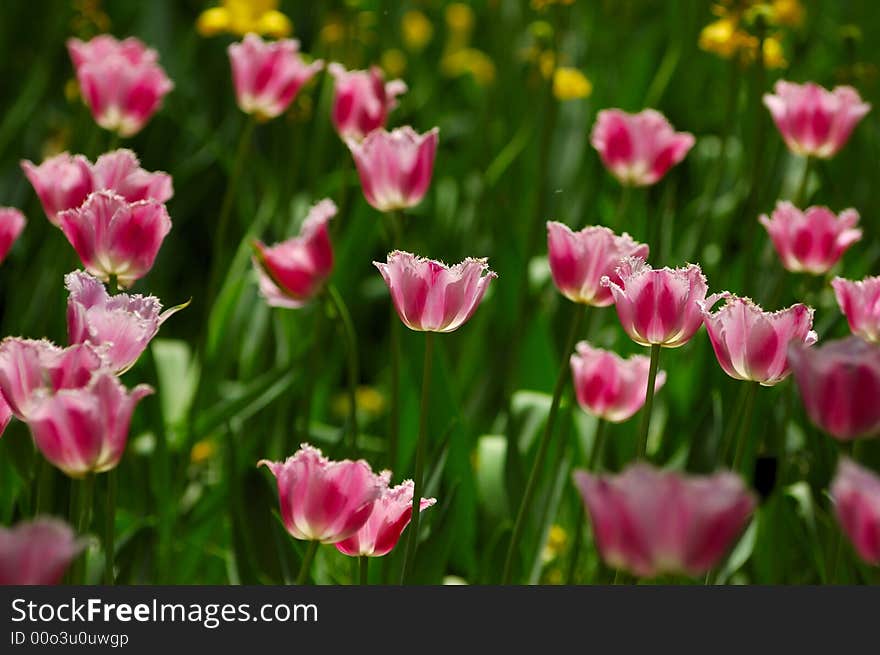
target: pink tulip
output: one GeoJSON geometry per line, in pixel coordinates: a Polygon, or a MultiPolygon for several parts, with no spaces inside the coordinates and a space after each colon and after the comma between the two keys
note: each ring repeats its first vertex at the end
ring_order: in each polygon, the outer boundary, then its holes
{"type": "Polygon", "coordinates": [[[831,282],[838,304],[842,312],[846,317],[852,333],[874,343],[880,343],[880,276],[866,277],[858,282],[838,277],[831,282]]]}
{"type": "MultiPolygon", "coordinates": [[[[648,357],[637,355],[624,359],[615,353],[591,346],[587,341],[580,341],[576,347],[576,353],[571,355],[570,362],[577,400],[584,411],[607,421],[617,423],[625,421],[633,416],[645,403],[645,393],[648,383],[650,361],[648,357]]],[[[654,387],[655,392],[662,388],[666,380],[666,372],[658,371],[654,387]]]]}
{"type": "Polygon", "coordinates": [[[610,289],[600,284],[602,277],[607,276],[615,282],[620,282],[616,270],[625,257],[648,258],[649,247],[633,240],[627,233],[617,237],[608,227],[590,226],[575,232],[563,223],[551,221],[547,223],[549,263],[554,282],[561,293],[574,302],[599,307],[609,306],[614,302],[610,289]]]}
{"type": "Polygon", "coordinates": [[[861,437],[874,436],[880,431],[880,405],[877,401],[880,396],[880,345],[871,344],[853,336],[810,348],[795,342],[789,348],[789,361],[799,388],[802,401],[812,421],[823,430],[839,440],[846,441],[861,437]]]}
{"type": "Polygon", "coordinates": [[[269,247],[258,241],[255,245],[254,265],[258,272],[260,291],[270,306],[287,308],[298,308],[303,306],[321,291],[333,268],[333,252],[327,225],[338,209],[332,200],[326,199],[312,206],[301,228],[299,236],[269,247]]]}
{"type": "Polygon", "coordinates": [[[628,335],[636,342],[642,345],[658,345],[671,348],[679,347],[688,342],[703,323],[698,303],[706,298],[707,286],[706,279],[698,265],[690,264],[684,268],[674,269],[666,268],[653,270],[643,259],[629,257],[623,261],[617,271],[620,281],[616,282],[606,276],[602,278],[602,284],[610,288],[621,324],[628,335]]]}
{"type": "Polygon", "coordinates": [[[363,192],[368,203],[381,212],[389,212],[413,207],[421,202],[427,191],[431,181],[438,139],[438,127],[420,135],[407,126],[388,132],[381,128],[370,133],[361,142],[348,138],[346,142],[353,156],[359,175],[363,192]]]}
{"type": "Polygon", "coordinates": [[[817,335],[812,329],[813,309],[802,304],[796,304],[786,309],[774,312],[766,312],[748,298],[742,298],[726,292],[714,294],[699,304],[711,343],[719,363],[723,370],[734,379],[755,381],[764,386],[774,386],[788,376],[790,372],[787,360],[788,344],[795,342],[811,345],[817,341],[817,335]],[[725,299],[725,305],[713,314],[712,307],[721,299],[725,299]]]}
{"type": "Polygon", "coordinates": [[[89,344],[79,344],[62,349],[46,340],[33,340],[9,337],[0,342],[0,391],[14,416],[22,420],[28,420],[36,393],[42,389],[54,392],[64,389],[74,389],[86,386],[102,364],[101,359],[89,344]]]}
{"type": "Polygon", "coordinates": [[[831,492],[834,502],[837,519],[861,558],[869,564],[880,565],[880,477],[868,469],[862,467],[847,457],[843,457],[839,462],[836,476],[831,486],[831,492]]]}
{"type": "Polygon", "coordinates": [[[245,113],[254,115],[258,120],[267,120],[277,117],[285,111],[301,89],[323,66],[321,59],[307,64],[299,53],[299,41],[290,39],[268,42],[252,33],[246,35],[242,42],[231,44],[228,48],[238,105],[245,113]]]}
{"type": "MultiPolygon", "coordinates": [[[[336,544],[336,548],[344,554],[355,557],[360,556],[380,557],[388,554],[397,544],[403,531],[411,521],[414,486],[413,480],[408,480],[393,488],[384,487],[381,494],[376,500],[368,520],[354,535],[336,544]]],[[[419,507],[421,511],[435,504],[436,498],[421,498],[419,507]]],[[[380,477],[386,485],[391,473],[386,471],[380,477]]]]}
{"type": "Polygon", "coordinates": [[[457,329],[471,317],[480,303],[490,282],[498,276],[488,269],[487,260],[471,258],[451,267],[437,261],[426,259],[401,251],[394,251],[388,255],[386,264],[373,262],[384,278],[401,321],[413,331],[451,332],[457,329]]]}
{"type": "Polygon", "coordinates": [[[57,215],[62,211],[79,207],[94,189],[94,185],[90,162],[82,155],[73,156],[65,152],[48,159],[38,166],[27,160],[21,160],[21,167],[37,194],[49,221],[59,226],[57,215]]]}
{"type": "Polygon", "coordinates": [[[60,226],[66,237],[76,251],[87,271],[105,282],[113,275],[117,276],[119,287],[127,287],[150,271],[163,240],[171,228],[171,221],[164,205],[154,200],[146,200],[130,203],[121,196],[111,191],[100,191],[91,194],[80,208],[65,211],[59,214],[60,226]]]}
{"type": "Polygon", "coordinates": [[[780,201],[772,214],[772,219],[765,215],[760,216],[759,221],[767,230],[784,267],[791,272],[805,272],[817,275],[824,275],[835,265],[845,251],[862,237],[862,230],[854,227],[859,220],[859,213],[854,209],[847,209],[837,216],[826,207],[813,206],[802,212],[789,202],[780,201]]]}
{"type": "Polygon", "coordinates": [[[679,163],[693,146],[695,142],[694,136],[686,132],[677,132],[662,114],[650,108],[636,114],[630,114],[618,109],[600,111],[591,134],[591,143],[598,152],[604,164],[621,183],[628,186],[645,186],[652,185],[659,181],[671,167],[679,163]]]}
{"type": "Polygon", "coordinates": [[[664,574],[701,575],[717,564],[743,529],[755,507],[755,501],[739,477],[732,473],[722,472],[705,476],[693,476],[655,469],[650,465],[635,463],[617,475],[594,475],[582,470],[574,472],[574,481],[581,494],[592,525],[598,550],[606,564],[641,577],[653,577],[664,574]]]}
{"type": "Polygon", "coordinates": [[[763,100],[789,149],[797,155],[831,158],[844,146],[855,126],[869,111],[871,106],[863,101],[856,90],[849,86],[836,86],[832,92],[812,82],[801,85],[781,80],[774,87],[775,94],[765,94],[763,100]]]}
{"type": "Polygon", "coordinates": [[[99,156],[92,168],[94,190],[108,190],[113,191],[131,203],[144,200],[154,200],[161,203],[167,202],[173,195],[172,177],[164,172],[149,172],[141,168],[139,160],[134,152],[128,149],[118,149],[99,156]]]}
{"type": "Polygon", "coordinates": [[[277,480],[282,520],[287,530],[296,539],[316,541],[327,544],[343,541],[358,532],[367,521],[387,482],[373,473],[369,465],[363,460],[330,461],[319,450],[304,443],[295,454],[282,463],[262,460],[257,465],[267,465],[277,480]]]}
{"type": "Polygon", "coordinates": [[[148,48],[139,40],[132,37],[119,41],[109,34],[102,34],[86,42],[74,38],[67,41],[68,50],[75,69],[81,93],[95,120],[103,128],[117,133],[122,137],[129,137],[140,131],[161,105],[163,98],[174,86],[158,63],[158,55],[155,50],[148,48]]]}
{"type": "Polygon", "coordinates": [[[72,529],[62,521],[47,517],[40,517],[31,521],[18,523],[14,528],[0,527],[0,585],[51,585],[58,584],[68,566],[84,547],[85,543],[77,538],[72,529]]]}
{"type": "Polygon", "coordinates": [[[335,91],[331,119],[341,139],[361,139],[374,130],[385,126],[389,114],[397,105],[396,97],[406,92],[407,86],[402,80],[394,80],[386,83],[381,69],[375,65],[368,70],[347,70],[339,63],[331,63],[327,70],[334,77],[335,91]]]}
{"type": "Polygon", "coordinates": [[[2,263],[15,242],[24,228],[26,221],[25,217],[18,209],[7,207],[0,207],[0,263],[2,263]]]}
{"type": "Polygon", "coordinates": [[[151,296],[120,294],[110,296],[100,281],[84,272],[76,271],[65,275],[65,284],[69,294],[67,309],[68,338],[72,344],[89,343],[101,357],[105,366],[120,374],[131,368],[158,332],[161,324],[182,307],[174,307],[160,314],[162,306],[158,298],[151,296]]]}
{"type": "Polygon", "coordinates": [[[74,389],[62,389],[52,394],[44,389],[35,391],[27,421],[36,445],[48,461],[72,477],[80,477],[90,472],[101,473],[116,467],[124,451],[128,436],[130,420],[135,407],[142,398],[154,392],[149,385],[140,384],[129,392],[110,371],[98,371],[87,386],[74,389]]]}
{"type": "Polygon", "coordinates": [[[1,391],[0,393],[0,436],[2,436],[13,415],[12,412],[1,391]]]}

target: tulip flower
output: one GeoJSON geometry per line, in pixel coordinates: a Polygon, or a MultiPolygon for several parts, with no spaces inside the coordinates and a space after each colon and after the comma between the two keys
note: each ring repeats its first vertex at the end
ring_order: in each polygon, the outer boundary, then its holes
{"type": "Polygon", "coordinates": [[[600,283],[601,279],[606,276],[618,283],[617,268],[625,257],[636,257],[644,259],[648,258],[649,246],[634,241],[627,232],[618,237],[610,228],[599,226],[589,226],[575,233],[563,223],[552,221],[547,223],[549,263],[554,282],[562,294],[574,302],[599,307],[609,306],[614,302],[610,289],[600,283]]]}
{"type": "Polygon", "coordinates": [[[35,340],[7,337],[0,344],[0,392],[15,417],[24,421],[28,420],[35,394],[43,388],[53,393],[63,389],[73,389],[86,386],[102,364],[101,359],[89,344],[79,344],[62,349],[46,340],[35,340]]]}
{"type": "Polygon", "coordinates": [[[656,345],[671,348],[682,346],[690,340],[703,322],[698,302],[704,300],[707,290],[706,279],[698,265],[690,264],[686,268],[672,269],[653,269],[642,259],[629,257],[623,260],[617,271],[620,281],[616,282],[607,276],[602,278],[602,285],[610,288],[622,327],[635,342],[645,346],[656,345]]]}
{"type": "Polygon", "coordinates": [[[420,203],[427,191],[431,181],[438,139],[438,127],[420,135],[407,126],[389,132],[379,128],[369,134],[361,141],[348,138],[346,142],[353,156],[359,175],[364,196],[368,203],[381,212],[390,212],[415,206],[420,203]]]}
{"type": "MultiPolygon", "coordinates": [[[[380,557],[388,554],[397,544],[403,531],[411,521],[414,486],[413,480],[408,480],[393,488],[384,488],[381,494],[376,500],[368,520],[353,536],[336,543],[336,548],[345,555],[358,556],[380,557]]],[[[436,504],[436,498],[421,498],[419,507],[421,511],[436,504]]],[[[386,471],[380,476],[386,483],[390,473],[386,471]]]]}
{"type": "Polygon", "coordinates": [[[13,415],[12,412],[1,391],[0,393],[0,436],[2,436],[13,415]]]}
{"type": "Polygon", "coordinates": [[[356,534],[366,523],[387,482],[373,473],[369,465],[363,460],[332,461],[323,456],[321,451],[307,444],[302,444],[299,450],[283,462],[259,461],[258,466],[267,465],[277,481],[282,521],[293,538],[330,544],[342,541],[356,534]]]}
{"type": "MultiPolygon", "coordinates": [[[[617,423],[625,421],[633,416],[644,405],[649,373],[649,358],[641,355],[635,355],[625,359],[615,353],[591,346],[588,342],[582,341],[577,344],[575,353],[569,358],[577,400],[584,411],[607,421],[617,423]]],[[[655,381],[655,392],[665,384],[666,376],[665,371],[658,371],[655,381]]]]}
{"type": "Polygon", "coordinates": [[[451,267],[437,261],[426,259],[401,251],[394,251],[388,255],[386,263],[373,262],[383,276],[401,321],[412,330],[431,332],[452,332],[469,320],[480,303],[491,281],[498,276],[489,270],[486,259],[469,258],[451,267]]]}
{"type": "Polygon", "coordinates": [[[172,177],[164,172],[149,172],[141,168],[139,160],[134,152],[128,149],[119,149],[100,155],[92,168],[93,186],[95,190],[111,190],[131,203],[144,200],[152,200],[162,203],[167,202],[173,195],[172,177]]]}
{"type": "Polygon", "coordinates": [[[263,41],[257,34],[250,33],[239,43],[231,44],[228,49],[237,101],[240,109],[262,121],[277,117],[287,109],[300,90],[323,66],[323,61],[319,60],[307,64],[299,53],[299,41],[290,39],[271,42],[263,41]]]}
{"type": "Polygon", "coordinates": [[[880,343],[880,276],[865,277],[862,281],[852,281],[839,277],[835,278],[831,283],[839,306],[842,312],[846,317],[852,333],[866,340],[876,343],[880,343]]]}
{"type": "Polygon", "coordinates": [[[258,241],[254,244],[255,252],[253,263],[258,273],[260,290],[269,305],[284,308],[299,308],[316,296],[323,288],[333,268],[333,252],[327,225],[338,209],[332,200],[325,199],[312,207],[302,225],[299,236],[269,247],[258,241]]]}
{"type": "Polygon", "coordinates": [[[693,146],[695,142],[694,136],[686,132],[676,132],[665,117],[657,111],[648,109],[636,114],[630,114],[618,109],[600,111],[591,134],[591,143],[598,152],[605,166],[624,186],[648,186],[657,183],[671,167],[679,163],[693,146]]]}
{"type": "Polygon", "coordinates": [[[155,50],[148,48],[139,40],[132,37],[119,41],[109,34],[102,34],[86,42],[74,38],[67,41],[68,50],[75,69],[82,96],[99,126],[123,137],[129,137],[139,132],[160,107],[164,96],[173,89],[173,84],[158,63],[158,55],[155,50]]]}
{"type": "Polygon", "coordinates": [[[595,475],[581,470],[574,472],[574,481],[580,492],[591,522],[598,550],[604,562],[611,567],[625,570],[639,577],[653,577],[665,574],[701,575],[717,564],[742,531],[755,507],[755,501],[738,476],[727,471],[701,477],[660,470],[638,462],[616,475],[595,475]]]}
{"type": "Polygon", "coordinates": [[[0,207],[0,264],[4,260],[15,242],[24,228],[26,221],[25,217],[18,209],[7,207],[0,207]]]}
{"type": "Polygon", "coordinates": [[[68,240],[77,252],[86,270],[105,282],[115,275],[120,287],[127,287],[150,271],[163,240],[171,228],[171,220],[164,205],[154,200],[147,200],[129,203],[121,196],[108,190],[92,193],[80,208],[59,213],[60,226],[68,240]]]}
{"type": "Polygon", "coordinates": [[[62,521],[47,517],[39,517],[31,521],[22,522],[11,528],[0,527],[0,585],[53,585],[59,583],[68,566],[86,544],[77,538],[72,529],[62,521]]]}
{"type": "Polygon", "coordinates": [[[766,312],[748,298],[742,298],[726,292],[712,295],[699,304],[710,340],[719,363],[723,370],[734,379],[759,382],[762,386],[775,386],[790,374],[787,358],[788,345],[794,341],[808,346],[816,343],[817,335],[812,329],[813,309],[802,304],[796,304],[786,309],[775,312],[766,312]],[[711,308],[721,299],[725,299],[725,305],[713,313],[711,308]]]}
{"type": "Polygon", "coordinates": [[[811,82],[801,85],[781,80],[774,85],[775,94],[764,94],[763,100],[789,149],[795,154],[823,158],[831,158],[845,145],[855,126],[869,111],[871,106],[863,101],[856,90],[849,86],[837,86],[831,91],[811,82]]]}
{"type": "Polygon", "coordinates": [[[824,275],[835,265],[845,251],[862,237],[862,230],[854,227],[860,219],[856,209],[847,209],[837,216],[826,207],[811,207],[802,212],[789,202],[780,201],[770,217],[761,214],[759,220],[768,232],[784,267],[791,272],[805,272],[817,275],[824,275]]]}
{"type": "Polygon", "coordinates": [[[87,273],[76,271],[65,275],[65,285],[69,293],[67,309],[68,338],[72,344],[89,343],[101,357],[105,365],[119,375],[131,368],[157,333],[163,322],[183,307],[175,307],[163,312],[161,302],[154,296],[131,295],[123,293],[110,296],[101,282],[87,273]]]}
{"type": "Polygon", "coordinates": [[[853,336],[847,338],[828,342],[812,348],[793,342],[789,350],[789,361],[799,388],[802,401],[811,420],[823,430],[840,441],[847,441],[862,437],[875,436],[880,430],[880,405],[877,401],[880,396],[880,345],[868,343],[857,337],[853,336]]]}
{"type": "Polygon", "coordinates": [[[834,502],[837,519],[861,558],[866,562],[875,566],[880,565],[880,476],[844,456],[839,462],[836,475],[831,486],[831,492],[834,502]]]}
{"type": "Polygon", "coordinates": [[[90,161],[81,155],[73,156],[65,152],[48,159],[38,166],[27,160],[22,160],[21,166],[26,176],[36,192],[49,221],[58,226],[59,222],[57,215],[62,211],[79,207],[94,189],[94,185],[90,161]]]}
{"type": "Polygon", "coordinates": [[[327,70],[334,77],[335,89],[331,118],[338,133],[343,140],[350,139],[361,140],[371,131],[385,126],[389,114],[397,105],[396,97],[408,91],[406,84],[400,80],[394,80],[386,83],[381,69],[375,65],[368,70],[347,70],[339,63],[330,63],[327,70]]]}

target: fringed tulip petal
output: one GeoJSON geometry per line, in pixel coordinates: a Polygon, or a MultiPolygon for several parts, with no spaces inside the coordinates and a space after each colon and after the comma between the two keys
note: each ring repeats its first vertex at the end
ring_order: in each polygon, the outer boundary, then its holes
{"type": "Polygon", "coordinates": [[[880,476],[843,456],[839,462],[837,472],[831,486],[831,492],[838,521],[859,555],[866,562],[875,566],[880,565],[880,476]]]}
{"type": "Polygon", "coordinates": [[[880,343],[880,276],[866,277],[860,281],[852,281],[839,277],[835,278],[832,283],[836,298],[841,311],[846,317],[852,333],[866,340],[876,343],[880,343]]]}
{"type": "Polygon", "coordinates": [[[397,105],[396,97],[407,91],[406,85],[400,80],[394,80],[386,83],[381,69],[375,66],[367,70],[347,70],[339,63],[330,63],[327,70],[334,78],[335,85],[331,119],[340,137],[344,140],[350,139],[361,140],[374,130],[385,126],[389,114],[397,105]]]}
{"type": "Polygon", "coordinates": [[[85,545],[67,524],[54,518],[39,517],[31,521],[20,523],[11,528],[0,527],[0,585],[51,585],[58,584],[72,560],[78,555],[85,545]]]}
{"type": "Polygon", "coordinates": [[[20,210],[8,207],[0,207],[0,263],[2,263],[25,226],[26,220],[20,210]]]}

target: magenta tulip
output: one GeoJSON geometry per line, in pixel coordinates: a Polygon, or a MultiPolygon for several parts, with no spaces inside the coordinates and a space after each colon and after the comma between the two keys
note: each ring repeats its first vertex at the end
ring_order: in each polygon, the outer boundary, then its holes
{"type": "Polygon", "coordinates": [[[282,519],[287,530],[294,538],[330,544],[342,541],[357,533],[367,521],[387,482],[373,473],[369,465],[363,460],[330,461],[319,450],[304,443],[297,452],[283,462],[260,461],[257,466],[266,465],[276,478],[282,519]]]}
{"type": "Polygon", "coordinates": [[[691,476],[669,471],[662,471],[638,462],[616,475],[594,475],[582,470],[574,472],[574,480],[581,494],[592,525],[595,540],[602,559],[611,567],[625,570],[640,577],[653,577],[665,574],[701,575],[717,564],[744,528],[755,506],[755,501],[738,476],[727,471],[705,476],[691,476]]]}
{"type": "Polygon", "coordinates": [[[842,312],[846,317],[852,333],[874,343],[880,343],[880,276],[865,277],[862,281],[852,281],[839,277],[835,278],[831,283],[839,306],[842,312]]]}
{"type": "Polygon", "coordinates": [[[407,91],[406,84],[400,80],[394,80],[386,83],[381,68],[374,66],[367,70],[346,70],[341,64],[331,63],[328,67],[328,72],[334,77],[335,87],[331,119],[338,133],[343,140],[350,139],[360,140],[374,130],[385,126],[389,114],[397,105],[396,97],[407,91]]]}
{"type": "Polygon", "coordinates": [[[629,257],[625,259],[618,268],[619,283],[606,276],[602,278],[602,284],[610,288],[622,327],[635,342],[645,346],[656,345],[671,348],[682,346],[690,340],[703,322],[698,303],[706,298],[707,286],[706,279],[698,265],[690,264],[686,268],[672,269],[653,269],[642,259],[629,257]]]}
{"type": "Polygon", "coordinates": [[[78,208],[94,189],[94,185],[90,161],[81,155],[73,155],[65,152],[45,160],[38,166],[27,160],[21,160],[21,167],[37,194],[48,219],[55,225],[59,225],[58,214],[64,210],[78,208]]]}
{"type": "Polygon", "coordinates": [[[657,111],[648,109],[636,114],[630,114],[618,109],[600,111],[591,134],[591,143],[598,152],[606,168],[623,184],[629,186],[646,186],[656,184],[671,167],[679,163],[693,146],[695,142],[694,136],[686,132],[676,132],[665,117],[657,111]]]}
{"type": "MultiPolygon", "coordinates": [[[[408,480],[393,488],[384,488],[381,494],[376,500],[368,520],[354,535],[335,544],[336,548],[345,555],[379,557],[386,555],[396,546],[403,531],[411,521],[414,486],[413,480],[408,480]]],[[[419,507],[421,511],[435,504],[436,498],[421,498],[419,507]]],[[[380,476],[386,483],[391,473],[386,471],[380,476]]]]}
{"type": "Polygon", "coordinates": [[[452,332],[469,320],[480,303],[490,282],[498,276],[488,269],[487,260],[471,258],[451,267],[437,261],[426,259],[401,251],[394,251],[388,255],[386,263],[373,262],[383,276],[400,319],[406,326],[415,331],[452,332]]]}
{"type": "Polygon", "coordinates": [[[699,304],[710,340],[718,361],[723,370],[734,379],[755,381],[764,386],[773,386],[787,377],[790,372],[787,360],[788,347],[793,341],[810,346],[817,341],[817,335],[812,329],[813,309],[802,304],[796,304],[786,309],[774,312],[766,312],[748,298],[742,298],[726,292],[711,296],[699,304]],[[721,299],[725,300],[725,305],[713,313],[711,308],[721,299]]]}
{"type": "Polygon", "coordinates": [[[173,195],[172,177],[164,172],[149,172],[141,168],[139,159],[134,152],[128,149],[119,149],[100,155],[92,168],[93,186],[95,190],[111,190],[131,203],[144,200],[152,200],[162,203],[167,202],[173,195]]]}
{"type": "Polygon", "coordinates": [[[845,251],[862,237],[862,230],[854,227],[859,222],[859,213],[853,209],[847,209],[837,216],[826,207],[811,207],[802,212],[789,202],[780,201],[770,217],[761,214],[759,220],[768,232],[784,267],[791,272],[805,272],[817,275],[824,275],[835,265],[845,251]]]}
{"type": "Polygon", "coordinates": [[[360,141],[349,138],[346,142],[353,156],[359,175],[363,192],[368,203],[381,212],[389,212],[413,207],[421,202],[430,185],[438,140],[438,127],[420,135],[408,126],[388,132],[383,129],[377,129],[360,141]]]}
{"type": "Polygon", "coordinates": [[[18,238],[26,223],[25,217],[18,209],[7,207],[0,207],[0,263],[2,263],[11,249],[14,243],[18,238]]]}
{"type": "Polygon", "coordinates": [[[299,236],[269,247],[258,241],[255,245],[254,265],[258,273],[260,291],[270,306],[285,308],[299,308],[306,304],[322,290],[333,268],[333,252],[327,224],[337,213],[337,206],[330,200],[326,198],[312,207],[301,228],[299,236]]]}
{"type": "Polygon", "coordinates": [[[812,421],[830,435],[842,441],[847,441],[861,437],[876,436],[880,429],[880,405],[877,401],[880,396],[880,345],[872,344],[854,336],[848,338],[827,342],[811,348],[802,344],[792,343],[789,350],[789,361],[799,388],[802,401],[812,421]]]}
{"type": "Polygon", "coordinates": [[[85,546],[84,541],[79,540],[71,528],[62,521],[47,517],[39,517],[31,521],[19,523],[12,528],[0,527],[0,585],[51,585],[58,584],[69,565],[85,546]]]}
{"type": "Polygon", "coordinates": [[[87,271],[104,281],[109,280],[111,275],[116,275],[119,287],[127,287],[150,271],[163,240],[171,228],[171,220],[164,205],[154,200],[146,200],[130,203],[121,196],[111,191],[100,191],[91,194],[83,205],[77,209],[66,210],[59,215],[61,229],[77,253],[87,271]]]}
{"type": "Polygon", "coordinates": [[[847,457],[843,457],[839,462],[836,475],[831,486],[831,492],[834,502],[837,519],[861,558],[869,564],[880,565],[880,477],[868,469],[862,467],[847,457]]]}
{"type": "Polygon", "coordinates": [[[797,155],[831,158],[845,145],[855,126],[869,111],[871,106],[863,101],[856,90],[849,86],[836,86],[832,92],[810,81],[802,85],[780,80],[774,87],[775,94],[765,94],[763,100],[789,149],[797,155]]]}
{"type": "Polygon", "coordinates": [[[13,415],[10,407],[1,391],[0,393],[0,436],[2,436],[13,415]]]}
{"type": "MultiPolygon", "coordinates": [[[[591,346],[587,341],[577,343],[576,353],[569,357],[577,400],[584,411],[607,421],[617,423],[625,421],[632,417],[645,403],[650,361],[648,357],[637,355],[624,359],[615,353],[591,346]]],[[[654,386],[655,392],[662,388],[666,379],[666,372],[658,371],[654,386]]]]}
{"type": "Polygon", "coordinates": [[[563,223],[551,221],[547,223],[548,235],[548,253],[549,263],[554,282],[561,293],[574,302],[599,307],[609,306],[614,302],[610,288],[601,284],[601,279],[606,276],[618,284],[617,268],[626,257],[648,258],[649,245],[637,243],[627,233],[617,236],[608,227],[590,226],[575,232],[563,223]]]}
{"type": "Polygon", "coordinates": [[[158,55],[155,50],[148,48],[139,40],[132,37],[119,41],[109,34],[102,34],[86,42],[74,38],[67,41],[68,50],[75,69],[82,96],[98,125],[123,137],[129,137],[139,132],[160,107],[164,96],[173,89],[173,84],[158,63],[158,55]]]}

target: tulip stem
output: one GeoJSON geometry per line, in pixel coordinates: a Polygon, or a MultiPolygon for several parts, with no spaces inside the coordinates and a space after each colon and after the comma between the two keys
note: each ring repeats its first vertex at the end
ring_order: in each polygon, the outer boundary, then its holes
{"type": "MultiPolygon", "coordinates": [[[[390,305],[390,343],[391,377],[389,423],[388,464],[389,468],[394,469],[397,461],[399,445],[400,413],[400,345],[401,325],[393,301],[390,305]]],[[[390,227],[390,248],[393,251],[401,246],[401,227],[398,220],[400,212],[396,211],[388,215],[390,227]]]]}
{"type": "Polygon", "coordinates": [[[597,421],[588,467],[591,472],[597,472],[602,468],[601,463],[601,456],[605,446],[607,431],[607,421],[600,418],[597,421]]]}
{"type": "Polygon", "coordinates": [[[814,160],[811,156],[806,156],[805,159],[803,173],[800,182],[793,200],[793,204],[798,208],[803,209],[808,200],[807,192],[810,175],[812,171],[814,160]]]}
{"type": "Polygon", "coordinates": [[[298,586],[302,586],[308,583],[311,566],[321,541],[315,540],[309,541],[303,557],[296,583],[298,586]]]}
{"type": "MultiPolygon", "coordinates": [[[[79,481],[73,481],[72,485],[76,488],[71,493],[71,523],[75,526],[78,537],[82,538],[88,532],[94,482],[94,474],[89,473],[79,481]]],[[[87,580],[87,553],[83,552],[73,563],[70,576],[71,584],[85,584],[87,580]]]]}
{"type": "Polygon", "coordinates": [[[405,583],[414,564],[417,551],[420,513],[420,503],[423,481],[423,471],[425,462],[427,434],[427,416],[428,412],[432,367],[434,332],[425,332],[425,341],[422,390],[420,410],[419,430],[415,464],[413,495],[411,513],[411,520],[401,578],[401,584],[405,583]]]}
{"type": "Polygon", "coordinates": [[[733,471],[739,471],[743,460],[750,430],[751,418],[754,407],[756,394],[759,383],[755,382],[750,382],[746,392],[743,411],[741,417],[740,432],[738,440],[736,453],[734,458],[733,467],[733,471]]]}
{"type": "Polygon", "coordinates": [[[659,364],[659,360],[661,345],[652,343],[651,347],[649,372],[643,411],[641,434],[637,446],[636,459],[644,459],[647,449],[655,388],[655,382],[659,364]]]}
{"type": "MultiPolygon", "coordinates": [[[[529,512],[537,486],[537,482],[544,465],[561,399],[563,390],[570,375],[570,368],[569,357],[574,348],[584,313],[583,307],[576,306],[570,327],[562,362],[553,391],[552,401],[543,432],[517,515],[507,552],[502,577],[502,584],[509,584],[512,574],[513,561],[516,555],[525,525],[525,519],[529,512]]],[[[508,447],[516,447],[515,440],[508,438],[508,447]]]]}
{"type": "MultiPolygon", "coordinates": [[[[585,513],[578,493],[576,526],[575,531],[575,540],[572,549],[567,580],[568,585],[574,585],[578,560],[583,540],[585,513]]],[[[593,442],[588,463],[588,470],[595,473],[601,469],[601,456],[605,444],[607,432],[607,421],[599,418],[595,429],[593,442]]]]}
{"type": "Polygon", "coordinates": [[[328,285],[328,295],[335,308],[341,322],[347,343],[349,412],[350,446],[352,457],[356,457],[358,433],[357,402],[357,388],[359,377],[359,362],[356,331],[349,311],[343,299],[336,288],[332,285],[328,285]]]}
{"type": "Polygon", "coordinates": [[[104,584],[113,584],[114,580],[115,536],[115,520],[118,484],[117,469],[115,468],[108,472],[106,478],[107,482],[104,549],[105,553],[105,566],[103,580],[104,584]]]}
{"type": "Polygon", "coordinates": [[[368,577],[369,569],[369,557],[363,555],[359,557],[359,583],[361,586],[365,586],[369,585],[368,577]]]}

